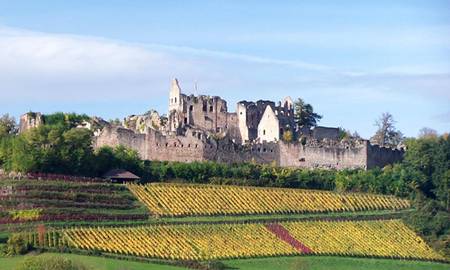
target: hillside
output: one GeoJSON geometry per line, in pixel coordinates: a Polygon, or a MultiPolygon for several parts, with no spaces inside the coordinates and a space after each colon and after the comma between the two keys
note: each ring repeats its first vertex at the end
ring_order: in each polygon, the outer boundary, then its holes
{"type": "Polygon", "coordinates": [[[87,180],[82,178],[69,179],[71,180],[50,179],[0,180],[0,224],[7,224],[28,225],[39,222],[68,224],[79,222],[109,222],[146,220],[148,216],[146,209],[141,205],[125,186],[112,184],[98,181],[87,180]]]}
{"type": "Polygon", "coordinates": [[[131,184],[127,187],[147,206],[152,214],[159,216],[182,216],[215,215],[269,214],[316,213],[347,212],[378,210],[397,210],[409,208],[409,201],[390,196],[356,193],[340,194],[335,192],[310,190],[273,188],[247,187],[208,185],[168,184],[154,183],[147,185],[139,185],[131,184]]]}
{"type": "Polygon", "coordinates": [[[4,179],[0,181],[2,210],[0,229],[0,235],[24,239],[31,247],[43,250],[94,254],[102,256],[115,257],[193,267],[197,269],[211,260],[222,260],[226,264],[236,259],[294,256],[334,256],[399,259],[446,262],[446,258],[432,248],[399,218],[411,209],[410,201],[393,196],[351,192],[341,193],[319,190],[171,183],[131,184],[115,184],[92,178],[58,177],[39,177],[21,180],[4,179]]]}
{"type": "Polygon", "coordinates": [[[356,193],[339,194],[334,192],[294,189],[182,184],[115,184],[82,180],[28,179],[24,180],[2,180],[3,193],[1,203],[5,210],[2,219],[3,224],[19,224],[20,234],[31,246],[52,250],[57,249],[84,250],[97,252],[155,259],[181,261],[302,255],[329,255],[445,261],[444,257],[434,251],[403,222],[387,214],[400,213],[410,208],[409,201],[391,196],[356,193]],[[85,225],[81,227],[59,229],[62,220],[64,225],[85,225]],[[85,226],[87,221],[96,222],[104,227],[85,226]],[[198,221],[187,218],[200,218],[211,215],[211,220],[198,221]],[[47,222],[47,228],[32,227],[40,222],[47,222]],[[148,211],[141,204],[147,205],[148,211]]]}

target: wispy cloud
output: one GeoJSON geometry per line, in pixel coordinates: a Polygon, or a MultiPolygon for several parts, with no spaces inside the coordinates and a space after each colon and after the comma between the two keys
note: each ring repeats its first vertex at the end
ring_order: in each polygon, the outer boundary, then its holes
{"type": "MultiPolygon", "coordinates": [[[[413,103],[425,110],[424,104],[431,108],[433,103],[450,104],[450,72],[445,61],[442,66],[428,65],[382,67],[377,71],[348,70],[300,60],[291,60],[214,50],[156,44],[130,43],[95,37],[44,33],[0,26],[0,109],[7,104],[19,104],[21,112],[34,108],[30,105],[39,102],[56,102],[97,104],[106,100],[110,104],[119,105],[129,113],[140,113],[131,105],[135,100],[144,103],[148,106],[157,106],[164,111],[167,91],[170,78],[180,76],[182,87],[189,88],[195,80],[200,80],[200,86],[207,93],[221,95],[229,101],[230,110],[233,110],[233,103],[240,99],[270,98],[276,100],[286,95],[305,97],[328,115],[323,120],[332,125],[342,125],[352,128],[351,123],[357,123],[362,115],[357,114],[349,115],[343,121],[336,112],[365,111],[370,107],[371,112],[402,109],[409,115],[418,114],[409,104],[413,103]]],[[[375,117],[365,120],[370,122],[375,117]]]]}
{"type": "Polygon", "coordinates": [[[371,50],[378,49],[387,49],[391,50],[404,49],[417,49],[421,50],[435,47],[444,48],[450,48],[450,25],[445,25],[429,27],[416,27],[412,26],[406,27],[377,27],[373,26],[369,28],[365,27],[359,27],[355,25],[347,26],[343,25],[338,28],[332,27],[318,31],[310,31],[304,30],[294,31],[260,32],[251,34],[247,33],[227,36],[227,40],[233,42],[257,44],[268,44],[281,43],[291,45],[338,49],[338,48],[371,50]]]}
{"type": "Polygon", "coordinates": [[[203,56],[226,59],[230,59],[253,63],[258,64],[277,65],[310,70],[313,71],[330,71],[334,70],[332,67],[324,65],[311,63],[306,62],[297,60],[286,60],[243,54],[234,53],[214,50],[202,49],[179,46],[171,46],[156,44],[152,44],[147,46],[149,47],[166,50],[178,53],[186,53],[196,55],[203,56]]]}

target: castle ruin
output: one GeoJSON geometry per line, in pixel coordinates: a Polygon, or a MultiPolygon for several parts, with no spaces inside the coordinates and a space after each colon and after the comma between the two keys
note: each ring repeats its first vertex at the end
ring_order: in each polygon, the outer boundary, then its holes
{"type": "Polygon", "coordinates": [[[94,147],[123,145],[136,150],[143,159],[152,160],[187,162],[200,161],[212,161],[228,163],[253,162],[289,167],[344,169],[356,168],[367,169],[384,166],[402,160],[403,150],[372,145],[368,140],[358,139],[339,140],[339,128],[317,127],[311,130],[297,127],[294,118],[294,108],[292,99],[288,97],[279,102],[260,100],[255,102],[243,101],[237,103],[236,112],[228,112],[227,102],[218,96],[190,95],[183,94],[178,81],[173,79],[169,95],[169,111],[165,120],[153,111],[141,116],[132,116],[125,119],[122,125],[106,125],[95,135],[94,147]],[[283,140],[283,136],[288,131],[294,140],[288,142],[283,140]]]}

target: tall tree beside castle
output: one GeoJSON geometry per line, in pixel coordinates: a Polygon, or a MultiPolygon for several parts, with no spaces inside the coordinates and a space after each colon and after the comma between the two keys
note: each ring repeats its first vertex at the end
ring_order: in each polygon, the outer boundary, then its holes
{"type": "Polygon", "coordinates": [[[295,108],[294,118],[296,122],[299,127],[312,127],[317,126],[317,124],[323,116],[316,113],[315,113],[313,108],[311,104],[306,103],[303,99],[299,98],[294,103],[294,110],[295,108]]]}
{"type": "Polygon", "coordinates": [[[7,114],[6,114],[0,117],[0,137],[10,134],[15,133],[17,130],[15,119],[7,114]]]}
{"type": "Polygon", "coordinates": [[[395,121],[391,113],[385,112],[375,121],[375,126],[377,126],[377,130],[374,136],[371,137],[370,141],[381,146],[394,146],[394,147],[398,145],[402,142],[404,138],[402,133],[394,127],[395,121]]]}

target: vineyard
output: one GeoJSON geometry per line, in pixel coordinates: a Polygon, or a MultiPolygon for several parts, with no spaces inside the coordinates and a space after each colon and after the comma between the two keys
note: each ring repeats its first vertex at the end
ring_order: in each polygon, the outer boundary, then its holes
{"type": "Polygon", "coordinates": [[[87,181],[83,179],[76,181],[72,179],[68,180],[61,180],[47,179],[43,180],[31,179],[23,180],[0,180],[0,224],[19,224],[29,222],[46,221],[44,222],[65,221],[114,221],[137,220],[146,220],[148,217],[147,211],[125,187],[108,183],[95,182],[87,181]]]}
{"type": "Polygon", "coordinates": [[[31,246],[54,250],[69,250],[116,256],[127,256],[158,260],[187,262],[229,259],[307,255],[317,255],[446,261],[446,258],[429,247],[426,242],[400,220],[396,219],[400,210],[411,208],[409,201],[391,196],[356,193],[339,193],[327,191],[275,188],[161,183],[144,185],[133,184],[119,185],[97,181],[66,179],[37,179],[3,180],[0,185],[0,229],[18,226],[19,235],[31,246]],[[65,221],[61,226],[51,222],[65,221]],[[87,222],[103,222],[87,226],[87,222]],[[265,217],[254,219],[258,215],[265,217]]]}
{"type": "MultiPolygon", "coordinates": [[[[392,258],[430,260],[445,260],[442,256],[435,252],[419,237],[399,220],[385,220],[373,221],[314,221],[274,223],[222,224],[160,225],[138,227],[104,228],[77,228],[64,230],[59,234],[52,232],[45,237],[44,243],[53,247],[59,245],[65,244],[78,249],[93,250],[99,250],[104,252],[145,257],[178,260],[197,260],[292,255],[309,254],[392,258]]],[[[39,242],[35,236],[27,236],[30,242],[39,242]]]]}
{"type": "Polygon", "coordinates": [[[225,215],[248,214],[305,213],[320,213],[349,211],[392,210],[404,209],[410,206],[408,201],[391,196],[353,193],[343,194],[327,191],[322,191],[294,189],[249,187],[209,185],[167,184],[155,183],[146,185],[129,184],[128,187],[132,193],[148,207],[151,213],[157,216],[179,216],[202,215],[225,215]]]}

